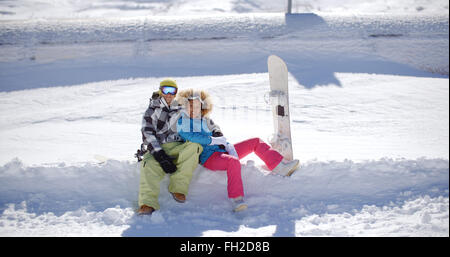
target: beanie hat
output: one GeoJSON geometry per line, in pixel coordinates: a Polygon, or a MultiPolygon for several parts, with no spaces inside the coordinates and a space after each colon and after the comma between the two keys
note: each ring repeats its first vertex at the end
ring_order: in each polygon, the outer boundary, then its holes
{"type": "Polygon", "coordinates": [[[168,78],[163,80],[160,82],[160,87],[167,86],[171,86],[177,88],[178,88],[177,85],[176,81],[172,79],[168,78]]]}
{"type": "Polygon", "coordinates": [[[160,95],[158,96],[162,96],[162,94],[161,87],[165,86],[169,86],[174,87],[178,89],[176,81],[173,79],[167,78],[165,79],[160,82],[160,86],[158,91],[156,92],[160,95]]]}

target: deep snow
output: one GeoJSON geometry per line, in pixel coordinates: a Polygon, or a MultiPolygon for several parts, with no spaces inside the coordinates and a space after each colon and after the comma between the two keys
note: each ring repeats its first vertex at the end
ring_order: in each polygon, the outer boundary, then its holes
{"type": "Polygon", "coordinates": [[[143,1],[40,1],[40,6],[28,0],[0,2],[0,187],[0,235],[5,236],[449,236],[449,98],[448,73],[448,1],[372,1],[368,3],[348,0],[338,6],[332,1],[294,1],[294,10],[312,10],[316,13],[289,15],[273,13],[285,7],[271,1],[205,1],[143,1]],[[268,85],[266,60],[269,54],[276,54],[285,59],[288,65],[294,153],[301,161],[301,167],[290,179],[271,175],[254,155],[242,159],[244,187],[249,208],[245,213],[233,214],[226,198],[226,174],[198,167],[193,178],[187,202],[183,204],[175,203],[167,191],[168,177],[163,181],[160,198],[161,210],[150,217],[136,217],[139,168],[132,156],[141,142],[140,125],[149,97],[163,76],[174,76],[183,88],[205,88],[212,94],[215,104],[212,117],[232,143],[257,136],[267,141],[272,132],[271,112],[265,101],[268,85]],[[98,155],[108,157],[108,161],[99,163],[98,155]],[[144,16],[150,12],[165,16],[144,16]]]}
{"type": "Polygon", "coordinates": [[[243,177],[249,208],[245,213],[233,214],[230,205],[226,200],[226,176],[224,172],[212,172],[200,167],[196,171],[192,182],[188,200],[185,204],[176,203],[167,191],[168,179],[163,180],[160,198],[161,210],[148,217],[136,217],[133,211],[136,206],[139,171],[135,163],[111,161],[101,165],[87,164],[80,166],[43,166],[25,167],[18,161],[12,161],[1,168],[1,189],[3,212],[0,219],[1,235],[6,236],[80,236],[295,236],[445,236],[448,232],[448,159],[428,159],[406,160],[383,159],[357,163],[350,161],[311,162],[303,164],[302,168],[290,178],[286,178],[264,174],[260,168],[244,162],[243,177]]]}

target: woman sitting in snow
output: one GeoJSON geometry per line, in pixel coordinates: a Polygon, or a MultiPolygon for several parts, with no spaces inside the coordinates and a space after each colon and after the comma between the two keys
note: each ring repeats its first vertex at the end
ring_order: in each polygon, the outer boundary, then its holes
{"type": "Polygon", "coordinates": [[[239,160],[253,152],[262,160],[273,173],[285,176],[290,176],[300,164],[298,160],[289,161],[283,158],[283,156],[259,138],[252,138],[233,145],[227,142],[220,129],[208,116],[212,109],[212,103],[208,94],[204,90],[196,91],[190,89],[179,92],[176,100],[183,108],[181,116],[178,120],[177,126],[177,130],[179,134],[184,140],[201,144],[204,149],[200,156],[200,163],[206,168],[214,171],[219,170],[226,170],[228,181],[227,190],[233,206],[233,211],[238,211],[245,210],[247,207],[243,200],[244,194],[241,172],[241,165],[239,160]]]}

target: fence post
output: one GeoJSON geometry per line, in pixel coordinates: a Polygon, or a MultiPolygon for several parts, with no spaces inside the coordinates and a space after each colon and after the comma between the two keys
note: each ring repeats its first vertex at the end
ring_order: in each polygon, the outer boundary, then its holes
{"type": "Polygon", "coordinates": [[[292,12],[292,0],[288,0],[287,13],[287,14],[291,14],[292,12]]]}

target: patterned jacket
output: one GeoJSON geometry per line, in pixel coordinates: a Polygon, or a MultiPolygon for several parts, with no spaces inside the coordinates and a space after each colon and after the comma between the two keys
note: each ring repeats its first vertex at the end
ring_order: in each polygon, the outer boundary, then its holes
{"type": "Polygon", "coordinates": [[[180,115],[181,107],[175,102],[169,107],[164,99],[155,92],[150,100],[150,104],[145,113],[142,122],[142,130],[141,128],[143,144],[147,146],[147,150],[152,154],[162,149],[161,145],[165,143],[174,142],[184,140],[177,134],[177,121],[180,115]]]}

